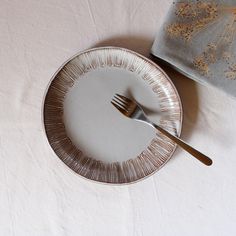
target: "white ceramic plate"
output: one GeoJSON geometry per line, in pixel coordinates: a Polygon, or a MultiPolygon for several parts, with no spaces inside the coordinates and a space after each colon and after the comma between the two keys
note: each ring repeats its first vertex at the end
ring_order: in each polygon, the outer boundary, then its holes
{"type": "Polygon", "coordinates": [[[87,50],[75,56],[64,64],[54,75],[47,92],[44,105],[44,123],[47,137],[52,148],[57,155],[63,162],[80,175],[95,181],[117,184],[135,182],[153,173],[162,167],[171,157],[176,147],[174,143],[149,126],[125,117],[112,106],[110,102],[115,93],[119,93],[131,98],[135,98],[138,102],[144,106],[149,117],[155,122],[176,135],[180,134],[182,122],[182,108],[180,99],[174,86],[166,74],[155,64],[146,58],[136,53],[126,49],[113,47],[104,47],[87,50]]]}

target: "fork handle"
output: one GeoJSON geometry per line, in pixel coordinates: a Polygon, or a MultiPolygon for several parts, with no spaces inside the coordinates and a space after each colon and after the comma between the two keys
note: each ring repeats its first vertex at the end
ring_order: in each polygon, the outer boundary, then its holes
{"type": "Polygon", "coordinates": [[[181,147],[186,151],[192,155],[197,159],[206,165],[209,166],[212,164],[212,160],[208,157],[202,153],[192,147],[179,138],[171,134],[170,133],[159,126],[153,123],[152,124],[155,128],[166,136],[177,144],[181,147]]]}

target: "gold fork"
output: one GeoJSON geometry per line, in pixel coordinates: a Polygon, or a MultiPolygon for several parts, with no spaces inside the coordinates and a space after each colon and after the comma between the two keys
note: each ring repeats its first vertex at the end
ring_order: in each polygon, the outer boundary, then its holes
{"type": "Polygon", "coordinates": [[[167,137],[173,141],[197,159],[206,165],[209,166],[212,164],[212,160],[208,157],[192,147],[188,144],[179,138],[173,135],[156,124],[149,120],[145,113],[144,112],[142,106],[135,101],[128,98],[122,95],[118,94],[116,94],[113,98],[111,102],[122,114],[132,119],[143,122],[150,125],[159,131],[167,137]]]}

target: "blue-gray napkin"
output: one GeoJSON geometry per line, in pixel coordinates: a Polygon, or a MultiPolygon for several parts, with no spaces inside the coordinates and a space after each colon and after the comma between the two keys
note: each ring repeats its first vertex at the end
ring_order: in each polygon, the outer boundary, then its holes
{"type": "Polygon", "coordinates": [[[203,84],[207,85],[211,85],[224,91],[232,96],[236,97],[236,4],[235,0],[196,1],[180,1],[174,2],[169,12],[166,20],[162,28],[158,33],[150,52],[156,57],[165,61],[190,78],[203,84]]]}

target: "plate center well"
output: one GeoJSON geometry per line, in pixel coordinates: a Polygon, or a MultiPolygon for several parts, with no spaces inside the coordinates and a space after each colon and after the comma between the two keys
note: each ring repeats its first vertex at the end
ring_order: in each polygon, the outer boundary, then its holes
{"type": "Polygon", "coordinates": [[[139,75],[121,68],[110,67],[108,68],[98,68],[86,73],[75,81],[74,86],[68,90],[64,103],[64,121],[67,134],[75,145],[87,156],[106,162],[120,162],[137,157],[149,145],[151,141],[156,135],[155,131],[152,127],[130,119],[121,114],[118,110],[113,107],[110,102],[115,93],[119,93],[128,96],[132,96],[140,103],[149,109],[154,111],[151,116],[152,120],[158,124],[160,119],[160,110],[158,96],[152,92],[151,86],[144,82],[139,75]]]}

